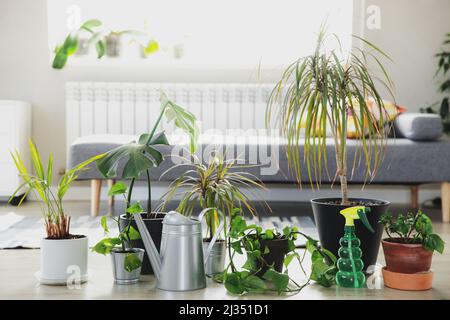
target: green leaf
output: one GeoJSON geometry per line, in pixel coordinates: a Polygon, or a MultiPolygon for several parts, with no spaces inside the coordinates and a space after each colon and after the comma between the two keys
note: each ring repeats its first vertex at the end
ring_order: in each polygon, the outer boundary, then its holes
{"type": "Polygon", "coordinates": [[[118,238],[105,238],[101,240],[92,248],[92,251],[105,255],[105,254],[109,254],[114,247],[121,244],[123,242],[118,238]]]}
{"type": "Polygon", "coordinates": [[[132,241],[135,240],[140,240],[141,238],[140,234],[135,228],[130,225],[125,229],[124,233],[128,235],[125,237],[132,241]]]}
{"type": "Polygon", "coordinates": [[[234,294],[240,294],[244,293],[244,290],[240,282],[239,273],[229,273],[231,274],[227,274],[224,278],[224,285],[228,292],[234,294]]]}
{"type": "Polygon", "coordinates": [[[139,202],[136,202],[131,205],[131,206],[126,209],[126,212],[132,214],[138,214],[144,212],[144,211],[142,207],[139,202]]]}
{"type": "Polygon", "coordinates": [[[106,50],[106,46],[105,41],[101,40],[100,40],[96,42],[95,45],[97,53],[97,57],[98,59],[102,58],[105,54],[106,50]]]}
{"type": "Polygon", "coordinates": [[[293,253],[286,255],[284,261],[284,266],[287,268],[292,261],[294,257],[298,257],[298,254],[296,253],[293,253]]]}
{"type": "Polygon", "coordinates": [[[97,162],[97,167],[104,177],[116,177],[119,165],[122,161],[126,161],[124,167],[122,174],[122,179],[134,178],[138,179],[141,173],[153,167],[157,167],[162,162],[163,158],[162,154],[160,152],[153,148],[144,144],[140,144],[135,142],[132,142],[118,147],[108,152],[106,156],[98,161],[97,162]]]}
{"type": "Polygon", "coordinates": [[[415,226],[415,230],[423,237],[425,238],[426,237],[432,233],[432,223],[429,217],[426,216],[426,215],[419,212],[415,226]]]}
{"type": "Polygon", "coordinates": [[[263,278],[268,280],[272,282],[275,288],[279,294],[285,291],[286,290],[289,283],[289,277],[288,275],[284,273],[280,273],[272,269],[270,269],[264,274],[263,278]]]}
{"type": "Polygon", "coordinates": [[[112,186],[108,192],[108,196],[113,196],[117,195],[124,194],[126,193],[128,188],[127,187],[124,182],[117,182],[112,186]]]}
{"type": "Polygon", "coordinates": [[[197,148],[197,144],[199,135],[199,128],[198,128],[195,115],[174,103],[173,101],[169,100],[164,92],[161,92],[161,108],[165,110],[165,115],[168,122],[174,122],[175,126],[183,131],[188,134],[190,141],[190,153],[194,154],[197,148]]]}
{"type": "Polygon", "coordinates": [[[241,245],[242,247],[241,241],[233,241],[235,242],[231,242],[231,246],[233,250],[239,254],[240,254],[244,253],[242,251],[241,245]]]}
{"type": "Polygon", "coordinates": [[[434,251],[434,250],[442,254],[444,250],[444,246],[445,244],[444,242],[439,235],[435,234],[429,234],[424,240],[423,247],[424,245],[424,248],[430,251],[434,251]]]}
{"type": "Polygon", "coordinates": [[[250,275],[241,279],[241,285],[249,292],[263,292],[267,290],[267,286],[265,282],[260,278],[254,275],[250,275]]]}
{"type": "Polygon", "coordinates": [[[138,254],[133,253],[129,253],[126,257],[124,263],[124,267],[126,271],[130,272],[137,269],[141,267],[142,263],[142,262],[137,255],[138,254]]]}
{"type": "Polygon", "coordinates": [[[160,132],[156,134],[150,139],[150,134],[148,133],[141,134],[138,140],[139,144],[146,144],[150,146],[161,145],[170,145],[170,144],[164,132],[160,132]]]}
{"type": "Polygon", "coordinates": [[[57,69],[62,69],[65,65],[67,61],[68,57],[65,51],[61,49],[59,49],[56,53],[52,64],[52,68],[57,69]]]}
{"type": "Polygon", "coordinates": [[[101,225],[105,233],[108,233],[109,231],[107,224],[107,218],[106,216],[102,216],[101,221],[101,225]]]}
{"type": "Polygon", "coordinates": [[[92,32],[92,28],[98,27],[102,25],[102,22],[99,20],[95,19],[91,19],[86,21],[80,26],[80,29],[84,29],[90,32],[92,32]]]}
{"type": "Polygon", "coordinates": [[[266,230],[264,234],[265,234],[265,239],[270,240],[272,240],[274,238],[274,234],[273,231],[268,229],[269,230],[266,230]]]}
{"type": "Polygon", "coordinates": [[[62,49],[67,55],[68,56],[72,55],[77,51],[78,47],[78,40],[77,36],[70,34],[66,37],[66,38],[63,44],[62,49]]]}

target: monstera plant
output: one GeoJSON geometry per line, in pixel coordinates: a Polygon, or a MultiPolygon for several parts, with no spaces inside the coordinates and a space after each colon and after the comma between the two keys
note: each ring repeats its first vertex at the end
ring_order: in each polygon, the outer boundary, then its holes
{"type": "MultiPolygon", "coordinates": [[[[161,92],[161,110],[150,133],[144,133],[140,135],[137,141],[133,141],[118,147],[108,152],[105,157],[97,161],[97,168],[105,178],[109,178],[130,179],[126,202],[128,207],[131,204],[133,189],[136,179],[144,175],[147,182],[147,188],[148,194],[146,212],[142,214],[143,219],[158,248],[159,248],[162,229],[162,221],[164,213],[153,212],[151,202],[151,181],[150,172],[152,168],[158,167],[165,157],[158,149],[162,146],[169,146],[169,142],[164,132],[156,132],[163,118],[174,124],[176,128],[180,129],[189,136],[189,147],[191,154],[195,153],[197,147],[197,143],[199,132],[196,121],[196,117],[191,113],[180,106],[169,100],[165,93],[161,92]],[[119,169],[123,164],[123,170],[119,173],[119,169]]],[[[121,216],[121,224],[123,228],[131,224],[134,228],[138,229],[131,215],[128,212],[121,216]]],[[[145,258],[141,273],[147,274],[151,272],[151,267],[147,258],[145,258]]],[[[131,241],[130,247],[145,249],[141,239],[131,241]]]]}
{"type": "MultiPolygon", "coordinates": [[[[348,193],[348,183],[349,173],[356,173],[365,182],[370,182],[378,172],[385,153],[385,148],[390,126],[379,87],[386,88],[390,94],[393,84],[381,62],[381,57],[388,58],[386,54],[367,40],[355,36],[356,41],[361,41],[364,48],[355,47],[347,56],[340,47],[340,40],[336,38],[337,50],[326,50],[324,44],[326,37],[325,32],[320,32],[315,51],[310,55],[294,61],[284,72],[281,79],[273,90],[269,100],[266,116],[268,125],[278,125],[287,141],[287,158],[296,178],[300,182],[306,177],[313,187],[320,187],[322,178],[328,176],[331,182],[340,181],[341,198],[313,199],[312,203],[315,219],[322,245],[336,254],[339,246],[339,239],[344,226],[344,219],[339,215],[339,211],[349,206],[360,205],[371,207],[370,223],[376,226],[379,216],[387,210],[388,202],[368,199],[350,199],[348,193]],[[356,140],[349,149],[348,137],[350,129],[356,131],[353,135],[356,140]],[[331,146],[334,152],[329,158],[327,145],[331,146]]],[[[360,229],[363,247],[363,259],[367,265],[375,262],[382,233],[382,228],[377,228],[375,236],[365,231],[365,227],[360,229]]]]}

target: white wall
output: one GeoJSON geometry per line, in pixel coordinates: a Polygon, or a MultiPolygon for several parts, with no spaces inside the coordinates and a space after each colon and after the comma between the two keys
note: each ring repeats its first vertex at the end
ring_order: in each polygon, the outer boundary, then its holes
{"type": "MultiPolygon", "coordinates": [[[[51,68],[47,42],[46,0],[0,0],[0,99],[17,99],[30,101],[33,105],[33,138],[43,154],[53,151],[55,160],[55,170],[65,168],[64,82],[73,80],[104,81],[219,82],[247,82],[256,80],[256,70],[222,70],[218,72],[214,70],[166,72],[134,67],[84,67],[74,68],[69,66],[61,71],[56,71],[51,68]]],[[[366,0],[367,4],[378,4],[381,9],[381,30],[365,30],[366,37],[387,51],[396,63],[387,66],[397,86],[396,100],[413,111],[439,99],[433,77],[436,65],[433,55],[439,49],[444,33],[450,31],[450,0],[366,0]]],[[[266,72],[261,75],[263,81],[276,81],[278,72],[266,72]]]]}

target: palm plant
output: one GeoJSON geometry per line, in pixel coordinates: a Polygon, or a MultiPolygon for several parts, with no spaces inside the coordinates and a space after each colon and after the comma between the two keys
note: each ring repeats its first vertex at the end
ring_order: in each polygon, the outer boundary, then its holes
{"type": "Polygon", "coordinates": [[[121,163],[125,162],[121,178],[124,179],[131,179],[128,190],[127,202],[127,208],[131,203],[132,194],[135,181],[145,172],[146,175],[148,196],[147,203],[147,213],[150,217],[153,213],[151,206],[151,185],[150,172],[151,168],[156,167],[163,161],[164,157],[154,146],[169,145],[169,142],[164,132],[155,133],[164,116],[168,122],[173,122],[175,126],[188,134],[190,139],[190,152],[195,153],[197,147],[197,143],[199,132],[196,122],[196,117],[192,114],[168,99],[165,94],[161,91],[161,111],[150,133],[145,133],[141,135],[137,141],[133,141],[118,147],[108,152],[105,157],[97,161],[97,167],[102,174],[106,177],[116,177],[118,168],[121,163]]]}
{"type": "Polygon", "coordinates": [[[26,187],[27,189],[19,202],[19,206],[30,192],[34,191],[44,204],[43,212],[47,239],[68,239],[72,237],[70,233],[70,216],[66,215],[63,206],[63,199],[73,181],[77,179],[79,171],[87,169],[88,165],[104,156],[103,154],[93,157],[81,163],[67,171],[61,178],[56,189],[56,194],[52,189],[53,176],[52,178],[53,160],[51,153],[48,160],[47,168],[44,168],[40,155],[33,141],[29,139],[29,146],[32,163],[35,174],[30,173],[27,169],[21,156],[17,150],[10,153],[20,176],[25,180],[22,185],[18,187],[9,200],[10,201],[14,198],[19,191],[26,187]]]}
{"type": "MultiPolygon", "coordinates": [[[[373,180],[384,156],[385,142],[390,127],[386,129],[387,118],[382,99],[378,90],[378,85],[384,86],[392,96],[393,84],[378,56],[389,57],[374,45],[363,39],[355,36],[372,50],[366,51],[356,47],[344,60],[342,50],[325,51],[324,46],[325,34],[322,30],[319,34],[315,53],[295,61],[286,69],[270,95],[266,113],[266,122],[268,126],[279,125],[283,136],[287,138],[287,155],[290,167],[293,171],[298,182],[302,180],[301,160],[299,154],[299,146],[303,138],[304,161],[310,185],[319,187],[324,172],[331,179],[328,169],[326,145],[327,141],[326,133],[331,131],[334,147],[337,168],[333,181],[338,177],[340,181],[342,205],[349,205],[347,181],[348,177],[347,156],[347,129],[349,125],[354,126],[358,137],[358,147],[353,160],[352,170],[363,161],[365,181],[373,180]],[[369,62],[373,62],[379,67],[381,76],[373,75],[369,68],[369,62]],[[302,137],[302,127],[304,127],[304,133],[302,137]]],[[[339,38],[335,38],[340,49],[339,38]]]]}
{"type": "MultiPolygon", "coordinates": [[[[233,211],[237,208],[247,210],[252,216],[256,212],[253,204],[241,188],[246,187],[255,187],[259,189],[265,189],[264,185],[252,174],[242,170],[245,166],[236,164],[236,159],[231,159],[225,160],[222,155],[216,155],[211,157],[207,165],[203,164],[200,160],[193,155],[192,162],[186,159],[186,163],[180,165],[188,165],[193,168],[188,170],[181,176],[172,182],[168,192],[162,197],[163,201],[159,205],[162,210],[178,194],[182,195],[177,211],[188,216],[192,215],[196,205],[199,204],[202,209],[211,208],[216,208],[226,215],[231,217],[233,211]],[[177,193],[181,188],[183,192],[177,193]]],[[[207,217],[208,235],[208,239],[212,238],[216,231],[219,223],[218,211],[213,211],[207,217]]]]}

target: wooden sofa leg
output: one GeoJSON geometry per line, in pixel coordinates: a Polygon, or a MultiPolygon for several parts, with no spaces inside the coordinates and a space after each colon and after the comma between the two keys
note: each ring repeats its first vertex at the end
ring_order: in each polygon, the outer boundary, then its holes
{"type": "MultiPolygon", "coordinates": [[[[111,212],[112,207],[113,209],[114,203],[114,196],[108,196],[108,207],[111,212]]],[[[109,192],[110,188],[117,182],[113,179],[108,179],[107,182],[108,190],[109,192]]]]}
{"type": "Polygon", "coordinates": [[[412,185],[410,191],[411,189],[411,206],[413,210],[418,210],[419,208],[419,186],[417,185],[412,185]]]}
{"type": "Polygon", "coordinates": [[[97,179],[92,179],[91,182],[91,216],[95,217],[99,215],[100,200],[102,181],[103,180],[97,179]]]}
{"type": "Polygon", "coordinates": [[[450,222],[450,182],[445,182],[441,183],[441,190],[442,210],[442,218],[443,222],[450,222]]]}

